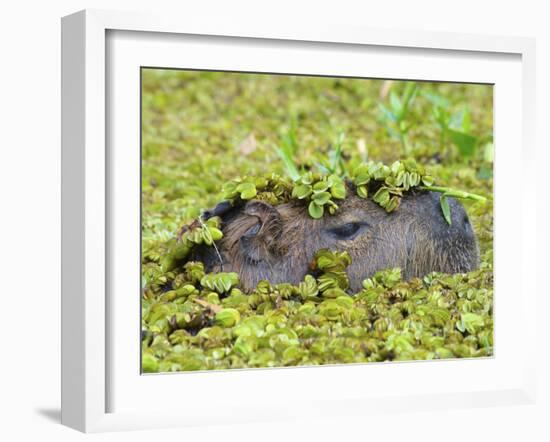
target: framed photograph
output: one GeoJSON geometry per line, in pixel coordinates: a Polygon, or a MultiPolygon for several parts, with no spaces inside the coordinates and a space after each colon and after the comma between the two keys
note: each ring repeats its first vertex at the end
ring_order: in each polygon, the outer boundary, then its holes
{"type": "Polygon", "coordinates": [[[526,184],[535,161],[534,129],[534,40],[519,38],[307,26],[299,29],[244,23],[224,23],[105,11],[84,11],[62,18],[62,423],[85,432],[342,415],[364,415],[372,412],[532,403],[536,390],[534,349],[536,286],[528,271],[535,257],[536,190],[526,184]]]}

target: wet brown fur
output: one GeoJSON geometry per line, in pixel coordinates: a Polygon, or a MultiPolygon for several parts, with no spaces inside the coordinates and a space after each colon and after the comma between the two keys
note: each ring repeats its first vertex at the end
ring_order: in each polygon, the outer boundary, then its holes
{"type": "MultiPolygon", "coordinates": [[[[236,271],[240,276],[242,286],[247,290],[254,288],[258,282],[265,279],[273,283],[299,283],[308,272],[308,266],[317,250],[324,248],[348,252],[353,260],[347,271],[352,292],[360,289],[362,280],[385,268],[401,267],[404,278],[420,277],[433,271],[452,273],[470,271],[478,267],[479,255],[476,239],[464,208],[457,201],[450,199],[452,226],[448,225],[444,219],[439,206],[439,195],[431,192],[420,192],[403,197],[400,208],[389,214],[369,199],[358,198],[354,193],[339,203],[339,209],[335,215],[326,214],[319,220],[312,219],[307,213],[307,207],[300,202],[291,202],[274,207],[259,201],[251,201],[221,217],[224,236],[218,245],[223,261],[223,271],[236,271]],[[350,223],[362,223],[359,231],[349,239],[336,236],[333,230],[350,223]]],[[[206,250],[201,250],[196,258],[205,260],[209,270],[222,270],[219,260],[206,250]]]]}

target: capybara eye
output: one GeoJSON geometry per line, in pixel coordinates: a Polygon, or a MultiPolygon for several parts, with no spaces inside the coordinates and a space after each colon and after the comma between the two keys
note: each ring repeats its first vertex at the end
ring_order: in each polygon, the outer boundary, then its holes
{"type": "Polygon", "coordinates": [[[352,223],[348,223],[340,226],[329,229],[329,233],[333,236],[338,239],[350,239],[354,237],[365,224],[353,222],[352,223]]]}
{"type": "Polygon", "coordinates": [[[254,237],[259,231],[260,229],[260,225],[261,224],[257,223],[254,225],[246,231],[243,237],[248,238],[254,237]]]}

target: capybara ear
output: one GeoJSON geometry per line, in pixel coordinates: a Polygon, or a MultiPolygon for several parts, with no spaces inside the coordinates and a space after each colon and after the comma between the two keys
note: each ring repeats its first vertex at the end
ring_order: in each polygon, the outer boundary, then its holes
{"type": "Polygon", "coordinates": [[[282,221],[278,210],[269,204],[261,201],[251,201],[246,204],[243,213],[251,219],[257,220],[249,226],[240,239],[241,250],[249,260],[256,261],[268,261],[270,257],[277,255],[277,245],[282,229],[282,221]]]}
{"type": "Polygon", "coordinates": [[[221,217],[226,214],[233,209],[233,207],[230,201],[223,201],[219,203],[212,209],[205,210],[202,215],[202,220],[205,221],[211,218],[216,216],[221,217]]]}

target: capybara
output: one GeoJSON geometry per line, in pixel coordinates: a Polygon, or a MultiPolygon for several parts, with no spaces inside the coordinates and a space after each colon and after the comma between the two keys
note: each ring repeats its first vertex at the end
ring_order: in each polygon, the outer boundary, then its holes
{"type": "Polygon", "coordinates": [[[400,266],[404,280],[423,276],[433,271],[449,273],[467,272],[476,269],[479,263],[479,251],[475,235],[467,214],[462,205],[453,198],[448,199],[451,212],[452,224],[448,224],[442,213],[439,201],[441,194],[429,191],[414,190],[405,194],[398,209],[390,214],[370,199],[362,199],[353,192],[349,192],[346,199],[338,202],[339,208],[335,215],[326,214],[319,220],[310,217],[304,204],[298,201],[292,201],[274,206],[261,201],[252,200],[233,207],[227,201],[204,213],[203,218],[221,216],[223,237],[217,244],[217,248],[201,246],[194,251],[192,259],[203,261],[208,271],[238,272],[244,290],[252,290],[260,280],[267,280],[272,283],[299,283],[309,271],[309,266],[316,251],[323,248],[348,252],[353,262],[347,269],[350,282],[350,289],[354,292],[360,290],[362,281],[382,269],[400,266]]]}

